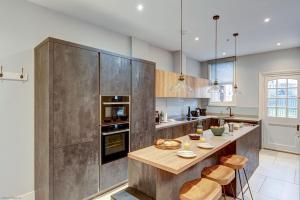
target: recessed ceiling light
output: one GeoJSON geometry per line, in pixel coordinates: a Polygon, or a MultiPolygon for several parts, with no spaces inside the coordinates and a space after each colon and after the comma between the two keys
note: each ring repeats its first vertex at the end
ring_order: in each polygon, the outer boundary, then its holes
{"type": "Polygon", "coordinates": [[[226,56],[226,52],[223,52],[222,55],[225,56],[226,56]]]}
{"type": "Polygon", "coordinates": [[[279,42],[276,43],[277,46],[281,46],[281,43],[279,42]]]}
{"type": "Polygon", "coordinates": [[[139,11],[143,11],[144,7],[142,4],[138,4],[140,5],[137,5],[137,10],[139,11]]]}
{"type": "Polygon", "coordinates": [[[195,37],[195,41],[199,41],[199,37],[195,37]]]}
{"type": "Polygon", "coordinates": [[[271,18],[265,18],[264,21],[266,23],[270,22],[271,18]]]}

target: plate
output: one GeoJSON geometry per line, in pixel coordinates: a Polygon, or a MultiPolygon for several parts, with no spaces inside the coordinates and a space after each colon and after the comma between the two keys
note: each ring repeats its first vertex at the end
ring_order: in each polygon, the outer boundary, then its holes
{"type": "Polygon", "coordinates": [[[187,158],[191,158],[196,157],[196,154],[192,151],[185,150],[181,150],[177,152],[177,155],[181,157],[187,158]]]}
{"type": "Polygon", "coordinates": [[[201,148],[207,149],[211,149],[215,147],[216,146],[209,144],[211,143],[197,143],[197,146],[201,148]]]}

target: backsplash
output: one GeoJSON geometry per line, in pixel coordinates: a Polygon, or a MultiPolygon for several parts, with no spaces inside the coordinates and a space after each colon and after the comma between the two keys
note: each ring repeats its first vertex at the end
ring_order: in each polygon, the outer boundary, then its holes
{"type": "MultiPolygon", "coordinates": [[[[207,107],[207,113],[220,114],[228,114],[229,112],[226,107],[212,106],[207,106],[208,102],[208,100],[206,99],[197,99],[175,98],[156,98],[156,111],[163,111],[167,113],[169,118],[173,116],[181,116],[183,117],[187,115],[188,110],[188,106],[190,106],[192,111],[196,109],[194,108],[201,107],[205,108],[207,107]]],[[[259,108],[257,107],[232,107],[232,111],[234,115],[259,116],[259,108]]]]}
{"type": "MultiPolygon", "coordinates": [[[[257,107],[232,107],[232,111],[234,115],[241,115],[258,116],[259,114],[259,108],[257,107]]],[[[208,106],[207,108],[207,112],[209,113],[224,114],[228,114],[229,112],[226,107],[208,106]]]]}
{"type": "Polygon", "coordinates": [[[188,106],[192,107],[191,108],[191,110],[195,110],[195,108],[200,106],[201,104],[201,99],[195,99],[175,98],[156,98],[156,110],[159,111],[163,111],[167,113],[169,117],[176,116],[186,116],[188,111],[188,106]]]}

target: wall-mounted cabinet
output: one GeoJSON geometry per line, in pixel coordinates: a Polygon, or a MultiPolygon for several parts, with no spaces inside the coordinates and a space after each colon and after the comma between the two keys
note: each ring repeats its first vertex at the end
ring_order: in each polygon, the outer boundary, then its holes
{"type": "Polygon", "coordinates": [[[185,75],[185,79],[186,83],[191,89],[191,91],[177,91],[172,90],[172,87],[177,84],[179,74],[177,73],[160,70],[156,69],[156,85],[155,89],[156,97],[170,97],[191,98],[210,98],[208,93],[207,91],[209,84],[209,80],[207,79],[199,78],[191,76],[185,75]]]}

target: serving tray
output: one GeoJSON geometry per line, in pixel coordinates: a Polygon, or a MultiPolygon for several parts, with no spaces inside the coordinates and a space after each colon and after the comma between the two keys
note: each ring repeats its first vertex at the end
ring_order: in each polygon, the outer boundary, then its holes
{"type": "Polygon", "coordinates": [[[181,146],[182,142],[180,140],[170,139],[164,139],[163,138],[164,142],[163,144],[155,144],[155,147],[161,149],[168,150],[172,150],[181,148],[181,146]],[[174,145],[166,145],[165,142],[175,142],[178,144],[174,145]]]}

